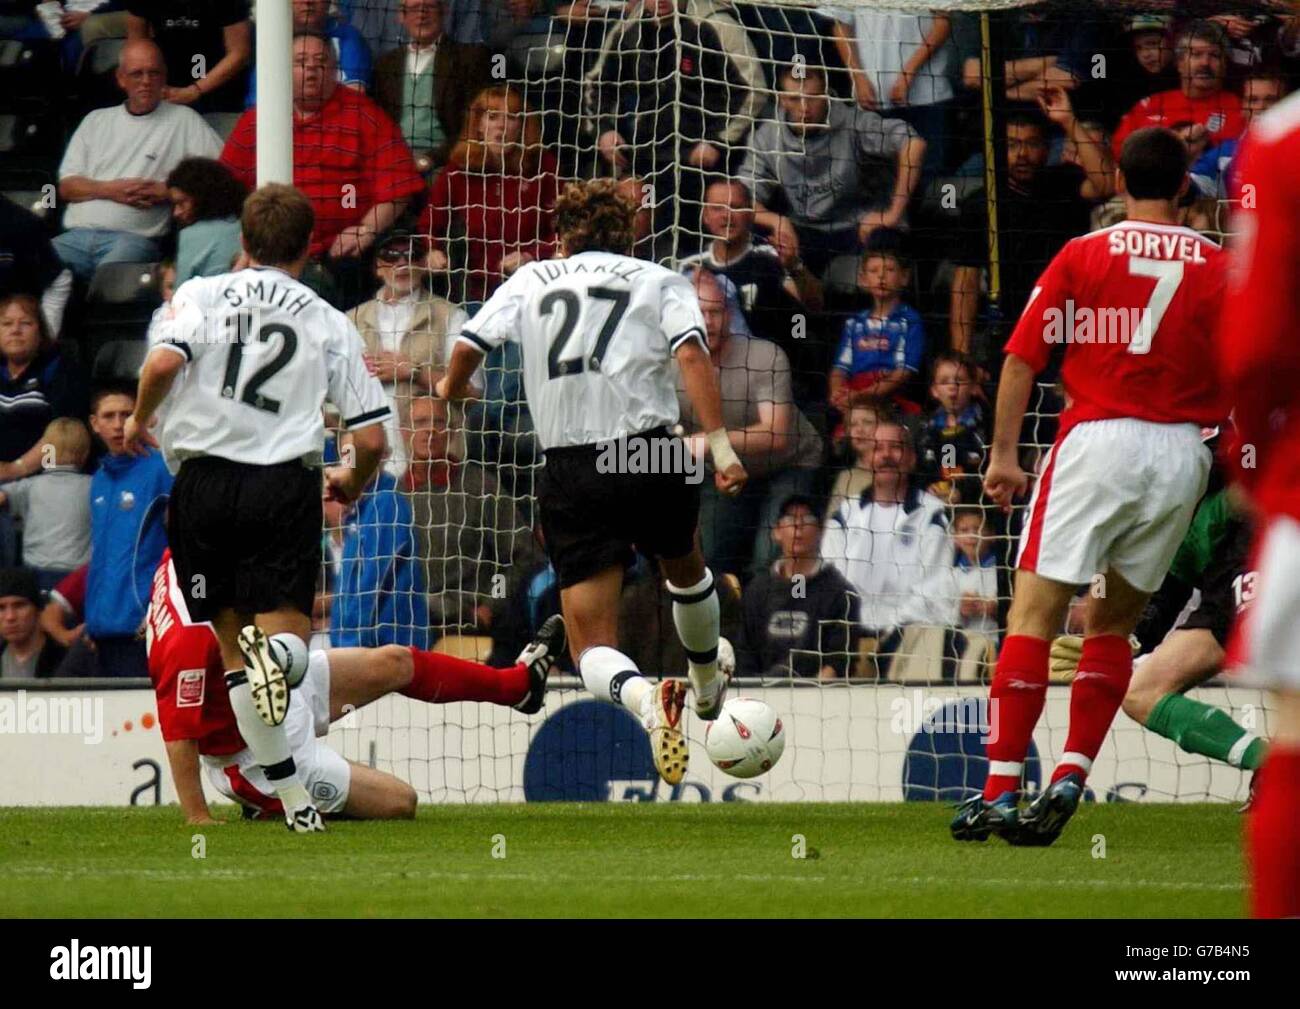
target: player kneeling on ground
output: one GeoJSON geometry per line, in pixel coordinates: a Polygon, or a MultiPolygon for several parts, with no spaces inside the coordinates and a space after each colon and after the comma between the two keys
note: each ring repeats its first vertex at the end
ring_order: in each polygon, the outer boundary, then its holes
{"type": "Polygon", "coordinates": [[[675,359],[695,414],[706,432],[720,492],[738,494],[747,478],[722,419],[719,385],[705,342],[705,319],[689,280],[655,264],[631,257],[637,207],[621,196],[613,180],[570,184],[556,205],[561,258],[526,264],[501,286],[464,329],[436,395],[452,400],[463,398],[484,354],[510,340],[522,345],[526,397],[545,456],[538,496],[545,546],[557,572],[570,648],[585,686],[598,698],[620,704],[639,716],[650,735],[652,757],[663,780],[674,785],[684,778],[689,753],[680,725],[686,686],[669,678],[654,686],[617,647],[619,605],[625,569],[639,550],[658,559],[673,599],[674,626],[687,654],[697,717],[714,720],[722,708],[726,679],[718,673],[719,601],[696,539],[703,464],[671,430],[680,421],[673,364],[675,359]]]}
{"type": "MultiPolygon", "coordinates": [[[[417,798],[413,788],[393,775],[346,760],[322,741],[331,723],[392,692],[430,703],[477,701],[509,706],[531,715],[542,708],[549,671],[565,647],[563,618],[549,617],[513,667],[498,669],[455,657],[398,645],[375,648],[345,648],[309,652],[306,675],[292,693],[284,727],[299,776],[320,813],[363,819],[406,818],[414,816],[417,798]]],[[[283,806],[259,756],[241,734],[223,681],[222,649],[209,624],[191,621],[168,550],[156,571],[146,625],[150,674],[156,694],[160,724],[180,804],[189,823],[212,823],[200,779],[203,773],[216,790],[256,816],[283,815],[283,806]]]]}

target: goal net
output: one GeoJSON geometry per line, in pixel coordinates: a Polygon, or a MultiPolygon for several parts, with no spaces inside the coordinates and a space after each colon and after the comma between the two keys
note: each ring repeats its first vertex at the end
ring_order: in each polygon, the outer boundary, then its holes
{"type": "MultiPolygon", "coordinates": [[[[784,760],[771,774],[745,783],[720,775],[704,758],[702,724],[690,721],[696,756],[686,783],[671,792],[657,782],[641,732],[625,712],[591,702],[572,675],[556,675],[544,714],[531,719],[482,705],[430,706],[393,697],[345,719],[331,734],[346,756],[395,771],[434,802],[542,799],[957,799],[983,784],[987,682],[1005,622],[1024,501],[1004,516],[981,495],[1002,347],[1042,268],[1068,239],[1124,218],[1114,187],[1115,150],[1145,97],[1181,89],[1189,50],[1216,35],[1222,111],[1172,121],[1198,157],[1184,221],[1218,240],[1228,231],[1229,143],[1263,102],[1292,86],[1298,27],[1281,4],[919,2],[659,0],[354,0],[336,4],[327,26],[345,85],[365,88],[401,130],[427,185],[358,269],[338,276],[336,292],[390,363],[381,374],[396,408],[384,506],[329,515],[317,644],[421,644],[505,666],[558,604],[555,578],[538,538],[534,486],[542,462],[523,395],[517,347],[491,353],[476,378],[478,398],[451,411],[428,397],[461,324],[519,264],[556,254],[551,206],[567,180],[610,176],[638,206],[636,254],[691,273],[702,300],[720,306],[714,342],[727,421],[753,479],[735,501],[702,487],[701,544],[723,588],[723,630],[740,655],[738,692],[764,697],[780,712],[790,736],[784,760]],[[898,499],[897,520],[855,515],[858,535],[833,535],[835,516],[898,499]]],[[[1091,779],[1097,801],[1238,799],[1246,792],[1243,772],[1182,751],[1120,713],[1091,779]]],[[[620,645],[649,676],[686,675],[661,578],[643,561],[630,571],[620,604],[620,645]]],[[[1069,671],[1054,676],[1027,773],[1032,788],[1046,779],[1066,740],[1069,671]]],[[[1052,442],[1063,397],[1050,370],[1035,391],[1022,434],[1022,463],[1031,469],[1052,442]]],[[[1192,693],[1267,736],[1267,702],[1261,693],[1216,679],[1192,693]]]]}

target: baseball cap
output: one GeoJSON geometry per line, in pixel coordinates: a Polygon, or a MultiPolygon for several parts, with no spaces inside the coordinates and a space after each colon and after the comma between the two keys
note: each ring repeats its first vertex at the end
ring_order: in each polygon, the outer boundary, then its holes
{"type": "Polygon", "coordinates": [[[1156,31],[1168,31],[1172,23],[1172,17],[1165,15],[1146,14],[1135,16],[1130,19],[1126,31],[1130,33],[1156,31]]]}

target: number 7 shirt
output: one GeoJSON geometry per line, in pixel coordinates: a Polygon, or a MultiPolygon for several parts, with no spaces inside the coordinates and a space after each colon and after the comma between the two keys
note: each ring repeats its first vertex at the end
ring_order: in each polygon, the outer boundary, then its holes
{"type": "Polygon", "coordinates": [[[1041,276],[1005,348],[1041,372],[1057,344],[1065,344],[1061,375],[1068,401],[1057,440],[1077,423],[1110,418],[1134,418],[1159,423],[1192,423],[1207,427],[1221,422],[1227,413],[1214,363],[1214,339],[1225,291],[1226,257],[1218,245],[1186,227],[1133,220],[1073,239],[1058,253],[1041,276]]]}

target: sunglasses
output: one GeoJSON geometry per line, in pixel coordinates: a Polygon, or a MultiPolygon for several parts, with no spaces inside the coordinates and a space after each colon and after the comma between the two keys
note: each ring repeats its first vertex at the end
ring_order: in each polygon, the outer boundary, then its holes
{"type": "Polygon", "coordinates": [[[376,256],[379,261],[386,263],[393,263],[414,260],[423,260],[430,250],[427,241],[414,239],[403,241],[382,247],[377,251],[376,256]]]}

